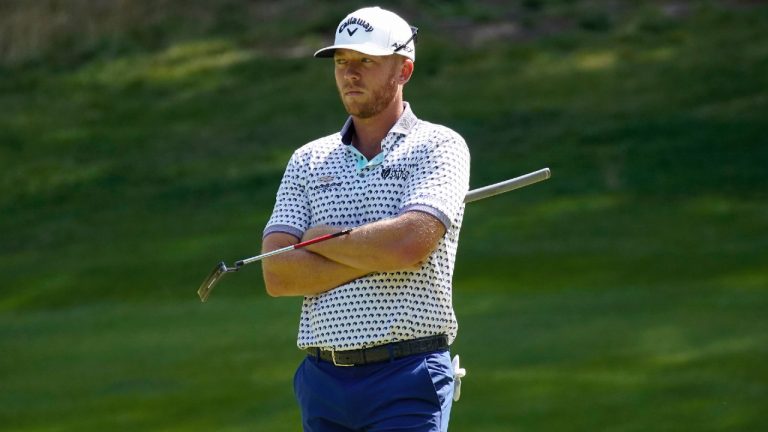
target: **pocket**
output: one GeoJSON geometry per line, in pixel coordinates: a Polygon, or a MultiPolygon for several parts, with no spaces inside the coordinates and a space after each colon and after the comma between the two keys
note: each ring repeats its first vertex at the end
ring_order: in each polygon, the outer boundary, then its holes
{"type": "Polygon", "coordinates": [[[451,361],[449,352],[436,353],[428,355],[423,359],[421,367],[425,374],[425,378],[429,380],[430,388],[436,402],[441,406],[452,400],[454,385],[454,379],[451,361]]]}

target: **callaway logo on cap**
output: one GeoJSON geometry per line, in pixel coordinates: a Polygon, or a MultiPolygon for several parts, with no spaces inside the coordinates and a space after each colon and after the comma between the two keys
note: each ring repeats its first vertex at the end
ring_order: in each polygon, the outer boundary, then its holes
{"type": "Polygon", "coordinates": [[[315,57],[332,57],[336,49],[349,49],[371,55],[382,56],[398,54],[415,61],[415,45],[417,29],[408,25],[406,21],[394,13],[377,7],[368,7],[353,12],[341,21],[336,32],[334,45],[321,49],[315,53],[315,57]]]}

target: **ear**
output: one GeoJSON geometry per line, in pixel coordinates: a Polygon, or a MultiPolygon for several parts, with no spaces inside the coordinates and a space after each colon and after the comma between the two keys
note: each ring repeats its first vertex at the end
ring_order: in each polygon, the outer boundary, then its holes
{"type": "Polygon", "coordinates": [[[410,79],[413,73],[414,69],[414,63],[411,59],[405,58],[400,66],[399,83],[401,85],[405,85],[410,79]]]}

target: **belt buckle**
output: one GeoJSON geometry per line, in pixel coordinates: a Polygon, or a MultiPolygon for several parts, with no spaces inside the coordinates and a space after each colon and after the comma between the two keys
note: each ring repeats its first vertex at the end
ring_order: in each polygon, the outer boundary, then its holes
{"type": "Polygon", "coordinates": [[[353,364],[344,364],[337,362],[335,352],[336,354],[336,350],[334,348],[331,352],[332,362],[334,366],[341,367],[349,367],[356,366],[353,364]]]}

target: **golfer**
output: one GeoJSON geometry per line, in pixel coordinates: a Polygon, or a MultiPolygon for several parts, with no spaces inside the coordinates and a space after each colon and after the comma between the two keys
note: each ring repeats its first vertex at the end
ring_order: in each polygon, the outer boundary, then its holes
{"type": "Polygon", "coordinates": [[[295,373],[294,388],[300,406],[304,431],[447,431],[455,380],[448,347],[457,334],[457,323],[452,304],[452,277],[469,178],[470,155],[462,137],[448,128],[419,119],[403,97],[403,89],[414,72],[416,30],[393,12],[374,7],[357,10],[343,19],[335,32],[335,44],[315,52],[315,57],[332,58],[339,95],[349,117],[339,132],[310,142],[293,153],[278,190],[274,210],[264,231],[263,252],[267,252],[318,236],[353,228],[347,235],[263,260],[263,271],[267,292],[273,296],[303,296],[297,346],[308,354],[295,373]]]}

